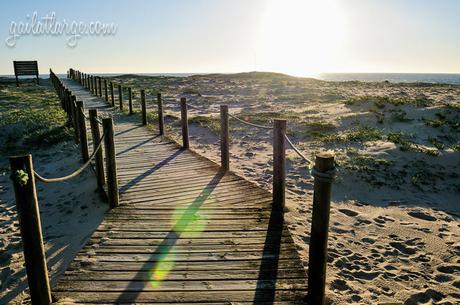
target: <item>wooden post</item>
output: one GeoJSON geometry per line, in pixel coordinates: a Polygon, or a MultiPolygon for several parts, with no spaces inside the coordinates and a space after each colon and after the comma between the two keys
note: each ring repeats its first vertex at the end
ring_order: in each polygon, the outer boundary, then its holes
{"type": "MultiPolygon", "coordinates": [[[[326,276],[327,254],[327,247],[330,207],[332,179],[327,179],[315,177],[314,186],[312,221],[310,237],[308,273],[308,300],[309,304],[325,305],[325,288],[326,276]]],[[[334,169],[334,154],[327,152],[322,152],[316,155],[315,166],[315,170],[321,173],[325,173],[334,169]]]]}
{"type": "Polygon", "coordinates": [[[10,157],[10,162],[12,174],[12,178],[15,192],[16,204],[21,235],[26,269],[32,305],[48,305],[52,303],[51,292],[44,249],[39,209],[35,185],[32,157],[31,155],[10,157]],[[23,178],[18,176],[18,171],[22,171],[23,178]]]}
{"type": "Polygon", "coordinates": [[[114,92],[113,84],[114,83],[110,82],[110,88],[111,100],[111,104],[114,108],[115,107],[114,92]]]}
{"type": "Polygon", "coordinates": [[[118,85],[118,89],[119,101],[119,105],[121,111],[123,108],[123,97],[122,86],[120,85],[118,85]]]}
{"type": "Polygon", "coordinates": [[[275,210],[278,209],[282,213],[285,207],[285,175],[286,177],[285,168],[285,144],[286,124],[286,120],[276,119],[274,120],[273,141],[273,203],[275,210]]]}
{"type": "Polygon", "coordinates": [[[189,136],[188,121],[187,106],[186,99],[187,98],[183,97],[180,99],[181,111],[181,122],[182,128],[183,148],[188,150],[189,146],[189,136]]]}
{"type": "Polygon", "coordinates": [[[141,100],[142,118],[142,125],[147,125],[147,113],[146,104],[145,95],[145,91],[143,88],[141,91],[141,100]]]}
{"type": "MultiPolygon", "coordinates": [[[[89,109],[89,116],[92,135],[93,145],[93,151],[96,150],[97,146],[99,143],[101,138],[100,133],[99,123],[97,121],[97,109],[89,109]]],[[[98,189],[102,190],[105,183],[103,157],[102,146],[95,156],[95,165],[98,189]]]]}
{"type": "Polygon", "coordinates": [[[128,93],[129,109],[129,114],[133,114],[132,96],[132,92],[131,87],[128,87],[128,93]]]}
{"type": "Polygon", "coordinates": [[[76,104],[77,104],[78,122],[79,122],[78,126],[80,138],[80,142],[82,157],[83,161],[85,162],[89,160],[89,156],[88,145],[86,127],[86,122],[84,114],[84,109],[83,102],[81,101],[77,101],[76,104]]]}
{"type": "Polygon", "coordinates": [[[102,97],[102,79],[101,77],[97,77],[98,81],[99,92],[99,96],[102,97]]]}
{"type": "Polygon", "coordinates": [[[71,97],[71,101],[70,105],[72,114],[72,120],[74,131],[74,139],[76,144],[80,143],[79,142],[79,133],[78,124],[77,113],[76,102],[76,98],[73,94],[71,97]]]}
{"type": "Polygon", "coordinates": [[[64,92],[63,104],[63,108],[65,111],[67,115],[67,125],[70,125],[70,111],[69,107],[70,103],[70,91],[67,89],[65,89],[64,92]]]}
{"type": "Polygon", "coordinates": [[[221,147],[221,166],[223,170],[228,171],[229,169],[229,128],[228,123],[229,125],[228,114],[228,105],[222,105],[220,106],[221,128],[221,137],[220,141],[221,147]]]}
{"type": "Polygon", "coordinates": [[[159,133],[160,135],[164,135],[165,134],[164,125],[163,106],[162,102],[162,98],[161,93],[157,93],[158,112],[159,129],[159,133]]]}
{"type": "Polygon", "coordinates": [[[93,94],[96,95],[97,95],[97,89],[98,91],[97,86],[97,77],[95,76],[93,76],[93,94]]]}
{"type": "Polygon", "coordinates": [[[109,101],[108,96],[108,92],[107,81],[108,80],[104,79],[104,83],[105,97],[105,101],[107,102],[109,101]]]}
{"type": "Polygon", "coordinates": [[[111,209],[119,205],[119,201],[118,184],[117,177],[116,154],[115,149],[114,138],[113,123],[112,118],[104,118],[103,121],[103,131],[105,135],[104,141],[105,147],[106,162],[107,176],[107,184],[109,205],[111,209]]]}

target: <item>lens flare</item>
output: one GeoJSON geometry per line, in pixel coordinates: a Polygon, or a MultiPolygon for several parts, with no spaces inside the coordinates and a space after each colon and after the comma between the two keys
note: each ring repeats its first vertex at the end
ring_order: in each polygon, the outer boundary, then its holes
{"type": "Polygon", "coordinates": [[[210,188],[205,188],[198,197],[194,199],[192,203],[186,206],[190,199],[178,200],[177,207],[171,215],[171,230],[161,245],[159,245],[155,252],[159,254],[159,257],[151,270],[149,274],[149,279],[150,283],[153,288],[159,288],[170,272],[174,268],[176,260],[176,243],[179,238],[194,238],[199,237],[206,228],[207,224],[213,215],[211,208],[206,210],[206,214],[200,213],[200,209],[204,203],[212,207],[215,199],[210,193],[214,190],[210,188]]]}

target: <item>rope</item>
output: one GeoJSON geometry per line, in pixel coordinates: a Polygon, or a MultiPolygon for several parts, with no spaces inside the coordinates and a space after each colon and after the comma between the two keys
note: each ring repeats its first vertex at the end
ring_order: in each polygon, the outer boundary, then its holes
{"type": "Polygon", "coordinates": [[[187,105],[188,107],[195,110],[204,112],[210,114],[212,114],[212,112],[206,109],[205,111],[205,109],[201,109],[192,105],[188,104],[187,105]]]}
{"type": "Polygon", "coordinates": [[[300,151],[291,141],[288,137],[289,136],[285,135],[284,136],[287,142],[294,151],[305,161],[309,164],[310,164],[314,163],[310,160],[303,154],[300,151]]]}
{"type": "Polygon", "coordinates": [[[96,148],[93,152],[89,158],[90,159],[78,169],[72,173],[66,176],[57,178],[45,178],[41,176],[34,170],[34,176],[40,181],[46,183],[62,182],[68,180],[77,176],[89,165],[96,155],[96,154],[102,146],[103,140],[105,136],[105,132],[101,138],[96,148]]]}
{"type": "Polygon", "coordinates": [[[318,171],[314,166],[311,170],[311,173],[313,177],[321,182],[330,183],[331,183],[335,180],[337,175],[337,171],[335,167],[332,169],[325,172],[318,171]]]}
{"type": "Polygon", "coordinates": [[[229,113],[228,114],[229,116],[244,124],[254,127],[264,129],[268,129],[272,130],[272,127],[265,126],[252,123],[248,122],[237,117],[229,113]]]}

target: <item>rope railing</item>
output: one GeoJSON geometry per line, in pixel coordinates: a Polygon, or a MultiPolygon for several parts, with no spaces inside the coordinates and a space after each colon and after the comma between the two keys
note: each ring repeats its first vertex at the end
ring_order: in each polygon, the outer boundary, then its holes
{"type": "Polygon", "coordinates": [[[228,113],[229,116],[238,121],[246,125],[262,129],[272,130],[274,128],[272,127],[266,126],[253,123],[249,122],[239,118],[236,116],[232,114],[228,113]]]}
{"type": "Polygon", "coordinates": [[[99,150],[102,146],[103,141],[105,136],[105,132],[101,138],[96,148],[93,152],[88,160],[82,166],[72,173],[68,175],[62,177],[54,178],[45,178],[38,174],[35,170],[33,171],[34,175],[37,179],[38,180],[45,183],[49,183],[62,182],[73,178],[77,176],[90,165],[99,150]]]}
{"type": "Polygon", "coordinates": [[[309,164],[313,164],[313,162],[304,155],[292,142],[287,135],[284,135],[284,137],[286,141],[293,150],[305,161],[309,164]]]}

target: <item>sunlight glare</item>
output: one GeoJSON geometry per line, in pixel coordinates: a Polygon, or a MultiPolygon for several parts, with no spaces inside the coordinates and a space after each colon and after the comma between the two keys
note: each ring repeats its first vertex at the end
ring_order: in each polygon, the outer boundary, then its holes
{"type": "Polygon", "coordinates": [[[342,10],[337,0],[270,0],[261,21],[256,53],[258,70],[284,72],[292,75],[309,76],[333,69],[337,59],[346,34],[346,25],[342,10]]]}

